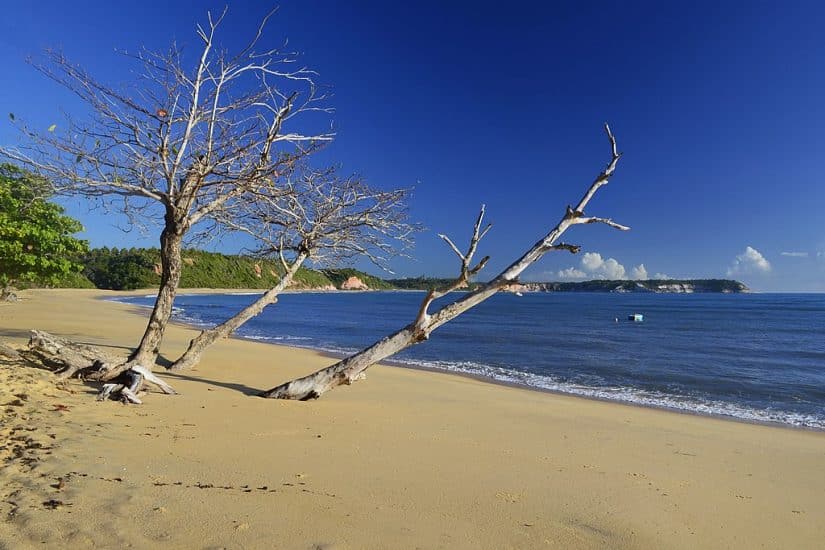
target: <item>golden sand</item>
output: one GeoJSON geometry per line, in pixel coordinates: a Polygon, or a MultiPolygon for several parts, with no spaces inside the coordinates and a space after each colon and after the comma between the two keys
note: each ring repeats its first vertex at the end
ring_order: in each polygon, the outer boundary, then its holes
{"type": "MultiPolygon", "coordinates": [[[[74,380],[61,389],[50,373],[0,360],[0,547],[271,548],[817,548],[825,542],[825,433],[735,422],[511,388],[453,375],[388,367],[371,368],[368,379],[309,403],[265,400],[251,394],[330,363],[329,359],[310,351],[230,339],[215,346],[196,370],[182,374],[162,374],[182,395],[147,394],[143,407],[94,402],[94,389],[74,380]]],[[[145,320],[126,305],[98,300],[104,291],[27,291],[21,303],[0,305],[0,340],[23,344],[31,327],[125,352],[138,341],[145,320]]],[[[179,355],[194,332],[186,327],[171,326],[163,350],[170,359],[179,355]]]]}

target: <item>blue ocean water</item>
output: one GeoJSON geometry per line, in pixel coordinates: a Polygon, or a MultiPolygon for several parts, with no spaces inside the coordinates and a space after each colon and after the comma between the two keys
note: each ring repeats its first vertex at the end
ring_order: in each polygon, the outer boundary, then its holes
{"type": "MultiPolygon", "coordinates": [[[[430,340],[404,351],[393,359],[406,364],[466,373],[549,390],[660,407],[825,430],[825,294],[690,294],[526,293],[523,297],[500,293],[433,333],[430,340]],[[644,323],[626,322],[629,313],[644,313],[644,323]]],[[[414,292],[373,292],[365,293],[288,293],[241,329],[238,336],[283,344],[308,347],[341,354],[357,351],[410,322],[423,295],[414,292]]],[[[214,325],[256,299],[257,295],[183,295],[176,300],[176,319],[204,326],[214,325]]],[[[154,297],[123,299],[126,303],[150,306],[154,297]]]]}

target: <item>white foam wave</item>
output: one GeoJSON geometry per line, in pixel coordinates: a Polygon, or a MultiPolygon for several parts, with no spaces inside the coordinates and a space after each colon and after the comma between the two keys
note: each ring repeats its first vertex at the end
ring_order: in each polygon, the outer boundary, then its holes
{"type": "Polygon", "coordinates": [[[243,338],[246,339],[258,341],[275,341],[279,342],[284,341],[308,341],[312,339],[308,337],[286,335],[273,336],[255,335],[242,335],[243,338]]]}
{"type": "Polygon", "coordinates": [[[521,385],[540,389],[592,398],[624,402],[651,407],[715,416],[726,416],[749,421],[787,424],[797,427],[825,429],[825,416],[769,409],[760,409],[723,401],[703,399],[698,397],[670,394],[627,387],[596,387],[561,381],[549,376],[523,372],[470,362],[427,361],[406,360],[403,362],[411,365],[489,378],[502,382],[521,385]]]}

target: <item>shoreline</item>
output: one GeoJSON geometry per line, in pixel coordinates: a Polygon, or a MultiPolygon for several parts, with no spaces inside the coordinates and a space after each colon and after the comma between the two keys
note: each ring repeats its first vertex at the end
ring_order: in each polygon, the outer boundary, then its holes
{"type": "MultiPolygon", "coordinates": [[[[746,418],[729,414],[699,411],[663,405],[642,403],[625,400],[560,390],[500,379],[480,374],[423,365],[391,358],[381,361],[378,365],[435,373],[446,374],[475,380],[495,386],[508,387],[541,393],[565,396],[606,403],[686,415],[757,425],[787,429],[825,433],[825,427],[792,424],[787,422],[746,418]]],[[[338,360],[346,358],[348,354],[307,346],[283,344],[264,339],[250,338],[234,333],[228,338],[287,348],[308,350],[330,359],[338,360]]],[[[187,289],[195,292],[182,292],[177,296],[218,295],[257,295],[265,291],[257,292],[250,289],[239,289],[238,293],[226,289],[187,289]]],[[[295,290],[287,292],[294,294],[310,293],[329,294],[336,292],[342,292],[356,294],[375,292],[425,292],[416,290],[401,289],[388,291],[329,291],[295,290]]],[[[132,306],[132,313],[144,317],[148,317],[146,310],[152,307],[126,303],[101,295],[98,299],[132,306]]],[[[118,293],[117,296],[151,297],[155,295],[142,289],[131,291],[99,291],[118,293]]],[[[171,322],[181,327],[197,331],[207,328],[192,321],[179,320],[173,317],[171,322]]]]}
{"type": "MultiPolygon", "coordinates": [[[[450,373],[403,368],[371,369],[365,382],[338,389],[311,403],[251,398],[259,390],[322,368],[330,360],[310,350],[231,338],[215,344],[195,370],[157,373],[180,392],[176,397],[148,392],[141,407],[94,401],[98,386],[77,380],[56,384],[53,373],[0,359],[0,439],[12,443],[0,446],[0,548],[118,547],[355,549],[412,548],[555,548],[592,549],[815,547],[825,538],[824,478],[825,434],[693,415],[498,385],[450,373]]],[[[29,329],[36,328],[125,355],[142,332],[146,320],[129,304],[99,301],[100,291],[27,291],[22,302],[0,305],[0,340],[24,346],[29,329]]],[[[167,358],[183,351],[196,332],[173,323],[168,328],[162,351],[167,358]]]]}

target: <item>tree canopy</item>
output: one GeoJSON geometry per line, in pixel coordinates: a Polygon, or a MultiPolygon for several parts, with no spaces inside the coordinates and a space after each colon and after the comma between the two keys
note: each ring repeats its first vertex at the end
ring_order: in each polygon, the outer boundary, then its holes
{"type": "Polygon", "coordinates": [[[5,286],[23,282],[52,283],[63,277],[80,271],[82,267],[77,259],[89,249],[86,241],[77,239],[73,235],[83,230],[82,225],[76,220],[64,214],[64,209],[59,205],[48,201],[50,186],[45,179],[33,175],[10,164],[0,164],[0,284],[5,286]]]}

